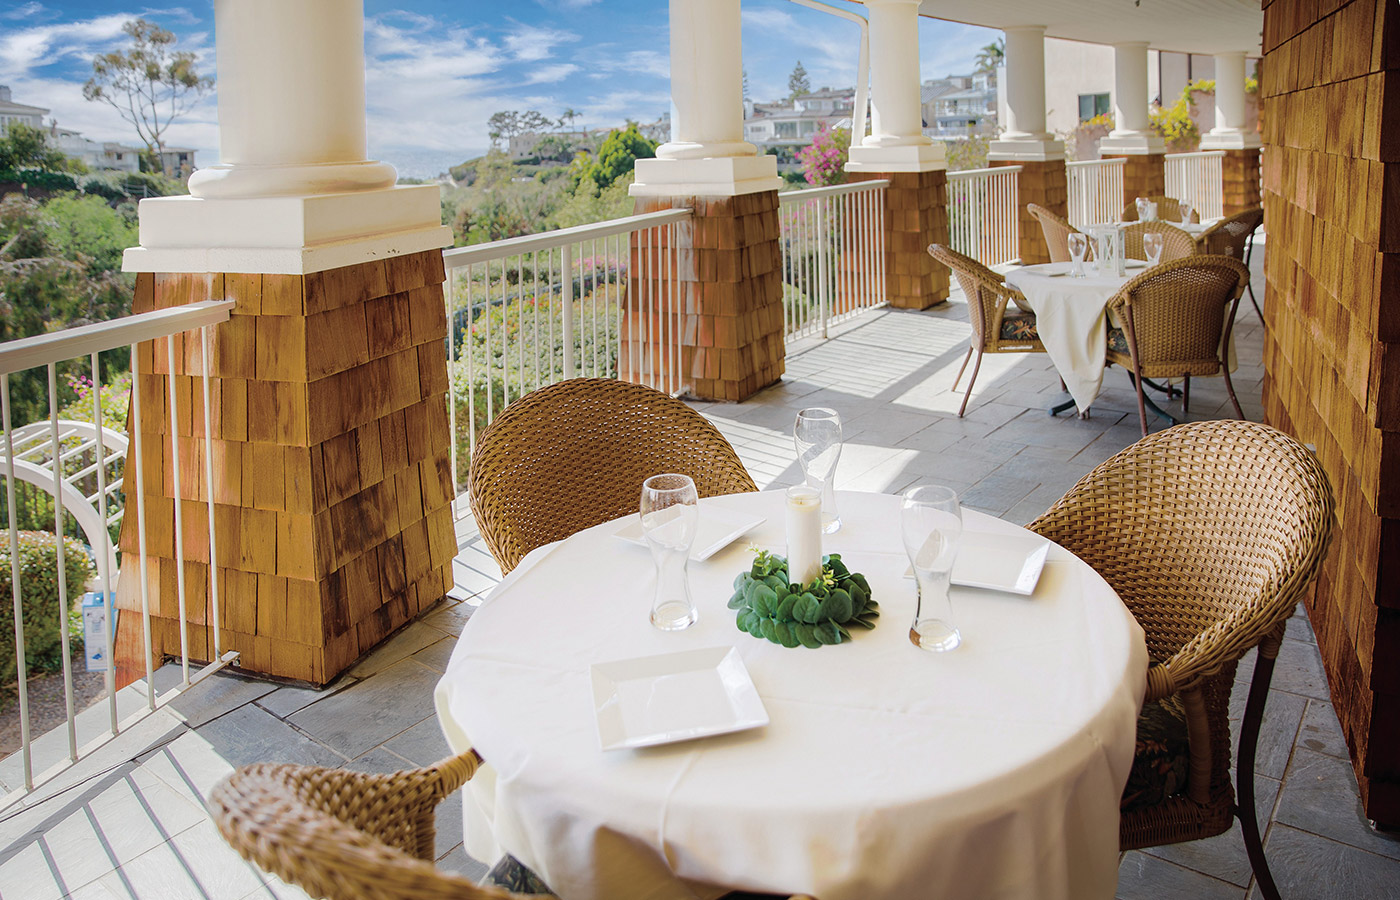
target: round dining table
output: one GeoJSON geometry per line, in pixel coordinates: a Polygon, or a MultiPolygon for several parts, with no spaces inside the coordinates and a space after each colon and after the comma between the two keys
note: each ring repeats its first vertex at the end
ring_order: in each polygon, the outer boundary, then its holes
{"type": "MultiPolygon", "coordinates": [[[[700,619],[686,631],[661,632],[649,623],[655,569],[649,551],[617,535],[637,517],[606,523],[530,552],[470,617],[435,693],[439,719],[455,753],[474,747],[486,762],[465,790],[464,835],[468,854],[488,861],[507,851],[532,869],[564,900],[711,898],[734,889],[842,900],[926,897],[1110,900],[1115,894],[1118,865],[1118,802],[1130,771],[1148,661],[1142,630],[1109,585],[1085,563],[1053,544],[1030,595],[954,586],[950,600],[963,645],[946,654],[922,650],[909,641],[917,593],[900,540],[900,497],[840,491],[841,530],[824,538],[824,549],[867,578],[881,615],[874,630],[852,628],[852,640],[815,649],[784,647],[739,631],[728,603],[736,576],[751,566],[756,548],[784,553],[784,495],[775,491],[701,500],[700,516],[762,521],[704,562],[690,561],[688,577],[700,619]],[[767,724],[720,735],[635,749],[603,749],[601,710],[595,708],[595,672],[638,658],[682,658],[734,648],[766,712],[767,724]]],[[[1029,533],[1007,522],[965,509],[964,530],[1010,569],[1022,564],[1029,533]]]]}

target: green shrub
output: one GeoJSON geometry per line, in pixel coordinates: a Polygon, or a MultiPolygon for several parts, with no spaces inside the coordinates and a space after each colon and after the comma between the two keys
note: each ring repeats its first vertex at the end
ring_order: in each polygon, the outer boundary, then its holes
{"type": "MultiPolygon", "coordinates": [[[[61,616],[58,579],[57,542],[52,534],[41,532],[19,532],[20,572],[26,660],[29,670],[51,671],[61,667],[61,640],[59,629],[61,618],[66,622],[70,636],[81,647],[81,618],[73,616],[71,608],[61,616]]],[[[9,681],[16,678],[16,667],[9,542],[7,536],[0,544],[0,680],[9,681]]],[[[79,601],[86,583],[93,573],[93,565],[82,544],[67,537],[64,544],[67,595],[71,605],[79,601]]]]}
{"type": "Polygon", "coordinates": [[[31,187],[54,191],[75,191],[79,188],[74,178],[66,173],[45,171],[30,169],[23,170],[0,170],[0,182],[10,182],[26,184],[31,187]]]}

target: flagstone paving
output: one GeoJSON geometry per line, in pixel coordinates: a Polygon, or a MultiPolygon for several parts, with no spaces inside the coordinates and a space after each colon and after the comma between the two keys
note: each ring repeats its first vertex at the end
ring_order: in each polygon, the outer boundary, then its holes
{"type": "MultiPolygon", "coordinates": [[[[317,691],[222,674],[195,688],[15,808],[0,809],[0,896],[8,900],[52,900],[301,898],[305,895],[246,864],[223,844],[203,808],[210,787],[235,766],[257,761],[298,762],[380,772],[427,764],[448,753],[432,714],[431,691],[473,607],[501,576],[468,516],[460,524],[454,596],[428,611],[326,689],[317,691]]],[[[927,312],[879,311],[834,328],[832,340],[792,347],[784,381],[742,404],[695,404],[731,441],[761,488],[791,485],[800,477],[792,455],[791,426],[797,409],[814,405],[835,407],[843,415],[846,438],[837,481],[842,489],[897,492],[924,480],[955,486],[971,507],[1023,524],[1042,512],[1083,474],[1139,437],[1135,398],[1122,370],[1110,370],[1090,418],[1049,417],[1045,410],[1062,397],[1055,372],[1044,355],[1009,354],[985,358],[966,417],[955,415],[961,396],[950,389],[968,339],[966,307],[955,294],[954,302],[927,312]]],[[[1393,898],[1400,883],[1400,839],[1373,830],[1366,822],[1311,630],[1301,614],[1290,621],[1268,705],[1258,756],[1256,797],[1273,871],[1285,898],[1393,898]]],[[[1120,898],[1244,898],[1257,896],[1237,828],[1208,840],[1123,854],[1118,890],[1120,898]]],[[[1260,418],[1262,327],[1247,304],[1236,326],[1240,367],[1234,380],[1247,416],[1260,418]]],[[[461,848],[461,797],[445,802],[439,815],[438,865],[476,878],[485,870],[461,848]]],[[[1197,379],[1191,419],[1230,414],[1220,379],[1197,379]]],[[[11,791],[17,783],[17,760],[0,762],[0,786],[11,791]]],[[[179,674],[171,666],[157,674],[159,687],[174,683],[179,674]]],[[[1255,277],[1262,282],[1262,253],[1254,254],[1255,277]]],[[[100,722],[105,705],[84,714],[100,722]]],[[[139,684],[122,701],[139,700],[139,684]]],[[[1242,714],[1242,688],[1232,715],[1242,714]]],[[[1237,677],[1249,678],[1248,659],[1237,677]]]]}

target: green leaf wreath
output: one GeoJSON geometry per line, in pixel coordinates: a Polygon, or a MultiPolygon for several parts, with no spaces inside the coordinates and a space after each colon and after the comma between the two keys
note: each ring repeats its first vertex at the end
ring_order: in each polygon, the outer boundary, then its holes
{"type": "Polygon", "coordinates": [[[727,605],[738,612],[736,625],[742,631],[792,649],[800,645],[813,649],[851,639],[849,627],[873,628],[880,613],[864,575],[848,571],[839,554],[824,556],[821,574],[811,584],[794,586],[789,583],[787,561],[766,551],[758,551],[751,569],[738,575],[734,582],[735,592],[727,605]]]}

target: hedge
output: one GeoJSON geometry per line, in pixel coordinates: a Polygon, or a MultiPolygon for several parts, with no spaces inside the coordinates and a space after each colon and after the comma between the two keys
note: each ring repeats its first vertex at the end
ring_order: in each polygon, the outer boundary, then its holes
{"type": "MultiPolygon", "coordinates": [[[[31,670],[53,670],[61,667],[60,606],[56,542],[53,533],[22,531],[19,535],[20,576],[27,667],[31,670]]],[[[0,540],[0,683],[16,679],[16,667],[9,541],[7,536],[0,540]]],[[[72,615],[72,609],[80,600],[87,582],[93,573],[93,565],[83,545],[73,538],[65,538],[66,585],[70,608],[65,616],[71,639],[82,640],[81,619],[72,615]]]]}

